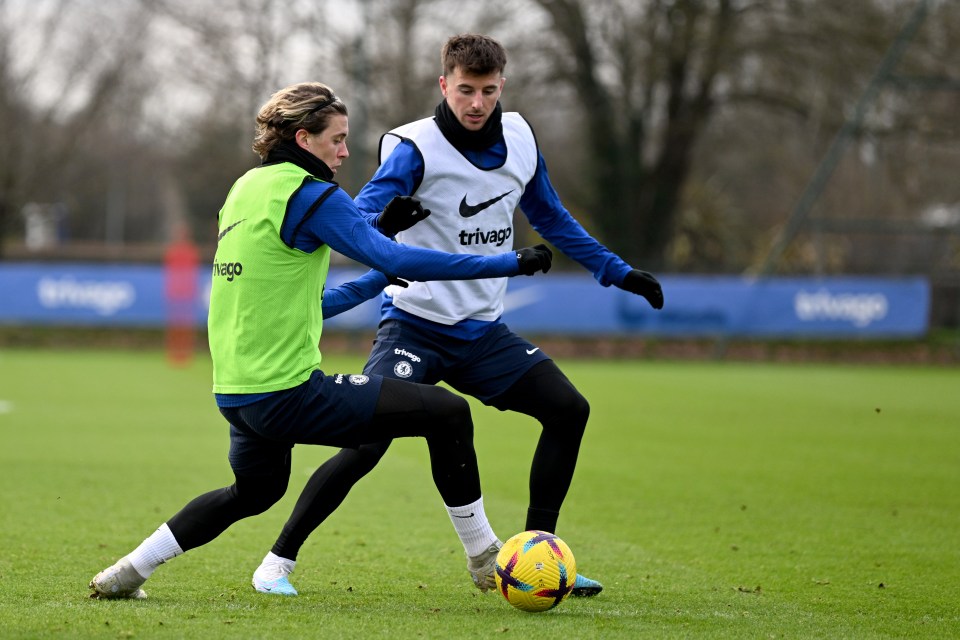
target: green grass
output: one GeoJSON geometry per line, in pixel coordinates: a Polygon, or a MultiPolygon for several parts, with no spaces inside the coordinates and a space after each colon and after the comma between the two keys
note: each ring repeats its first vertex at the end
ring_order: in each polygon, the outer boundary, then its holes
{"type": "MultiPolygon", "coordinates": [[[[547,614],[525,614],[512,610],[498,595],[477,593],[466,574],[461,549],[430,479],[425,445],[417,440],[400,441],[302,550],[294,581],[302,596],[288,599],[257,595],[249,586],[250,574],[270,547],[308,475],[333,450],[319,447],[297,447],[289,494],[265,514],[238,523],[215,541],[160,568],[148,582],[146,602],[88,600],[86,584],[94,573],[128,552],[193,496],[230,483],[226,426],[210,398],[210,365],[204,358],[185,368],[170,368],[160,352],[0,350],[0,590],[0,638],[458,638],[475,637],[678,638],[951,638],[960,634],[960,371],[954,368],[566,360],[559,363],[592,403],[592,416],[558,532],[573,548],[582,571],[607,585],[595,599],[570,600],[547,614]]],[[[473,404],[487,512],[501,538],[514,534],[525,520],[527,468],[538,432],[529,419],[473,404]]],[[[327,372],[359,369],[362,357],[327,357],[327,372]]]]}

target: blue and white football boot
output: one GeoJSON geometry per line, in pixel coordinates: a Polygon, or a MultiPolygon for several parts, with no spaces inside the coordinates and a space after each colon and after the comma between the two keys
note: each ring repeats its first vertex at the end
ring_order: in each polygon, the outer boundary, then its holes
{"type": "Polygon", "coordinates": [[[297,596],[298,592],[290,582],[288,576],[293,571],[294,563],[290,562],[270,562],[264,561],[253,574],[252,585],[255,590],[262,593],[287,596],[297,596]]]}
{"type": "Polygon", "coordinates": [[[578,573],[575,580],[574,586],[570,595],[577,597],[591,597],[600,593],[603,589],[602,584],[596,581],[586,577],[578,573]]]}

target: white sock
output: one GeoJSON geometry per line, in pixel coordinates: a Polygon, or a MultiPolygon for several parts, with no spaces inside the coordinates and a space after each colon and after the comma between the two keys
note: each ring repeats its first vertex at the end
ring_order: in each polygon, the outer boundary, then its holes
{"type": "Polygon", "coordinates": [[[144,578],[149,578],[155,569],[161,564],[183,553],[183,551],[165,522],[132,552],[127,557],[136,571],[144,578]]]}
{"type": "Polygon", "coordinates": [[[271,551],[265,556],[260,566],[267,565],[277,565],[275,564],[283,565],[288,568],[288,573],[292,573],[296,565],[296,561],[287,559],[276,555],[271,551]]]}
{"type": "Polygon", "coordinates": [[[482,495],[477,501],[467,505],[455,507],[446,507],[452,523],[469,557],[477,556],[493,544],[497,539],[484,512],[482,495]]]}

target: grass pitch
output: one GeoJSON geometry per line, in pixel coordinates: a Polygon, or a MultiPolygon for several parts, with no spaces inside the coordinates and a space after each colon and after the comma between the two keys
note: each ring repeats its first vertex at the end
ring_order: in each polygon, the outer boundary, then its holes
{"type": "MultiPolygon", "coordinates": [[[[130,550],[193,496],[230,483],[226,426],[211,400],[209,363],[202,358],[186,368],[170,368],[161,353],[0,350],[0,510],[0,635],[4,638],[452,638],[481,637],[678,638],[954,638],[960,630],[960,370],[937,368],[711,363],[560,361],[562,367],[592,403],[592,416],[558,532],[572,547],[582,572],[605,583],[606,591],[594,599],[571,599],[546,614],[523,614],[495,595],[477,593],[468,579],[460,546],[431,481],[423,441],[400,441],[302,550],[294,581],[302,595],[289,599],[256,594],[249,577],[276,537],[309,473],[334,450],[298,446],[288,495],[265,514],[238,523],[218,539],[160,568],[146,584],[147,601],[96,601],[86,598],[91,576],[130,550]]],[[[530,419],[473,404],[487,513],[502,539],[518,531],[525,519],[527,470],[538,433],[530,419]]],[[[361,356],[326,358],[325,371],[355,372],[363,363],[361,356]]]]}

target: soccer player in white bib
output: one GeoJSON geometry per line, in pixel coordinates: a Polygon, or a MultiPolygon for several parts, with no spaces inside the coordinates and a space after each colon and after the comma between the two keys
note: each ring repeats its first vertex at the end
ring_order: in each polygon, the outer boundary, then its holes
{"type": "MultiPolygon", "coordinates": [[[[512,246],[515,235],[513,217],[518,206],[541,237],[588,270],[602,286],[614,286],[644,297],[655,310],[663,307],[663,291],[655,277],[628,264],[587,233],[562,204],[551,183],[532,128],[518,112],[502,112],[499,99],[505,83],[506,50],[495,40],[483,35],[468,34],[451,37],[442,48],[439,84],[443,98],[432,116],[395,128],[381,138],[379,170],[354,200],[371,222],[394,196],[416,196],[433,214],[395,236],[403,244],[461,254],[492,255],[512,246]]],[[[560,510],[571,483],[589,413],[589,404],[544,351],[514,333],[502,321],[506,278],[476,280],[411,282],[407,288],[388,287],[383,298],[381,323],[364,372],[429,384],[442,382],[491,406],[528,415],[539,421],[542,431],[530,469],[528,510],[524,528],[556,532],[560,510]]],[[[339,505],[354,484],[375,466],[391,444],[387,442],[341,450],[313,474],[274,546],[254,574],[252,583],[258,591],[296,595],[294,587],[276,589],[275,579],[289,575],[305,538],[339,505]]],[[[468,567],[481,591],[494,587],[495,557],[502,543],[493,538],[483,554],[468,558],[468,567]]],[[[483,516],[481,503],[450,511],[451,521],[462,537],[473,517],[483,516]]],[[[603,589],[600,582],[578,574],[573,595],[594,596],[603,589]]]]}

